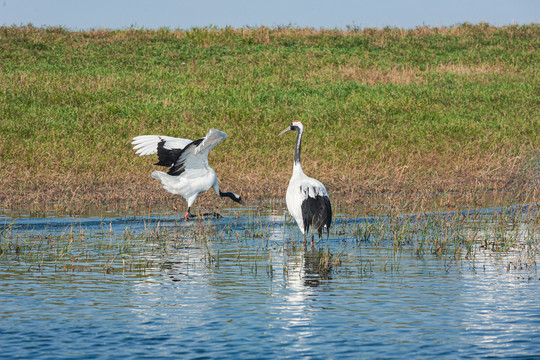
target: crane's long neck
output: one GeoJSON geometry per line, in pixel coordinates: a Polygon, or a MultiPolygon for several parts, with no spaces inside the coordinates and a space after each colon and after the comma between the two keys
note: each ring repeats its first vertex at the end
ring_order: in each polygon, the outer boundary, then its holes
{"type": "Polygon", "coordinates": [[[298,128],[296,129],[297,133],[295,149],[294,160],[293,172],[298,172],[298,171],[302,172],[301,161],[300,157],[301,151],[301,144],[303,132],[302,129],[298,128]]]}

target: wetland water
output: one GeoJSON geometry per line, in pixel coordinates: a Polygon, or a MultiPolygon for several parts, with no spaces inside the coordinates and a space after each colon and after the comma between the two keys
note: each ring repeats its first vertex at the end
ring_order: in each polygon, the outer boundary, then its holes
{"type": "Polygon", "coordinates": [[[538,251],[538,205],[457,213],[444,213],[363,217],[338,214],[329,238],[304,249],[298,229],[281,210],[222,210],[223,218],[178,222],[168,213],[137,215],[113,214],[103,217],[33,217],[9,214],[0,218],[0,304],[0,340],[3,358],[237,358],[267,359],[282,358],[503,358],[540,356],[540,275],[537,271],[538,251]]]}

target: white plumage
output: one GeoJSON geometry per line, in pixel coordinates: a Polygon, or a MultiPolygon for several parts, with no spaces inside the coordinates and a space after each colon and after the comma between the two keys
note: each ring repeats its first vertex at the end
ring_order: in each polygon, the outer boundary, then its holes
{"type": "Polygon", "coordinates": [[[332,219],[332,212],[330,200],[328,194],[324,185],[319,181],[306,175],[302,170],[300,158],[303,127],[302,123],[298,121],[294,121],[290,126],[282,131],[279,136],[289,131],[297,131],[293,170],[286,195],[286,200],[288,211],[295,220],[302,233],[306,236],[311,226],[317,229],[320,239],[324,227],[329,232],[332,219]]]}
{"type": "MultiPolygon", "coordinates": [[[[143,136],[138,136],[133,139],[132,145],[136,145],[133,148],[139,156],[150,155],[157,153],[157,144],[164,140],[164,148],[169,150],[176,149],[182,149],[193,141],[186,139],[176,138],[168,136],[156,135],[141,135],[143,136]]],[[[225,138],[227,137],[225,134],[225,138]]]]}
{"type": "Polygon", "coordinates": [[[234,202],[243,203],[241,197],[233,192],[220,192],[216,172],[208,165],[208,154],[216,145],[227,138],[227,134],[212,128],[205,137],[194,141],[162,135],[144,135],[135,137],[132,142],[133,148],[139,156],[158,154],[158,165],[170,167],[169,172],[155,171],[151,174],[153,178],[161,181],[164,188],[171,193],[182,196],[187,202],[188,208],[185,214],[186,220],[190,214],[191,207],[199,194],[213,188],[218,196],[231,198],[234,202]]]}

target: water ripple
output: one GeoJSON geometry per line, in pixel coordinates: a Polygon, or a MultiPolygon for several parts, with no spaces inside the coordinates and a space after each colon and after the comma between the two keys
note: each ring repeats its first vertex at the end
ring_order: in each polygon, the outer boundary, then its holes
{"type": "Polygon", "coordinates": [[[24,235],[32,239],[32,244],[42,244],[74,227],[86,235],[71,241],[79,245],[68,254],[93,270],[67,270],[52,259],[37,266],[29,259],[23,260],[25,250],[0,258],[0,335],[4,358],[166,358],[230,358],[265,359],[288,358],[401,358],[408,355],[418,358],[534,357],[540,354],[540,294],[537,273],[521,277],[502,268],[495,257],[478,255],[473,265],[448,267],[449,259],[428,253],[420,254],[411,246],[403,246],[397,255],[391,241],[371,242],[355,238],[358,224],[381,224],[377,218],[352,219],[337,215],[335,234],[323,242],[320,250],[289,250],[302,242],[297,230],[282,216],[274,215],[259,219],[225,218],[206,223],[180,223],[174,217],[153,216],[76,219],[2,219],[12,238],[2,240],[1,246],[21,246],[24,235]],[[121,271],[121,259],[132,259],[124,254],[121,242],[126,241],[126,233],[141,235],[134,248],[147,244],[151,250],[142,254],[149,265],[140,271],[121,271]],[[326,274],[316,269],[325,246],[343,261],[326,274]],[[168,246],[159,242],[161,231],[171,232],[175,244],[168,246]],[[116,272],[104,271],[111,262],[114,257],[116,272]]]}

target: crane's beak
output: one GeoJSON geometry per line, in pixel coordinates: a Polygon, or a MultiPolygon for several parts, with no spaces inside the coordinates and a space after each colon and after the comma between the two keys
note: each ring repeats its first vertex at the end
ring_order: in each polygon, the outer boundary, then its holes
{"type": "Polygon", "coordinates": [[[288,127],[280,132],[278,135],[279,136],[280,136],[289,131],[293,130],[291,126],[288,127]]]}

